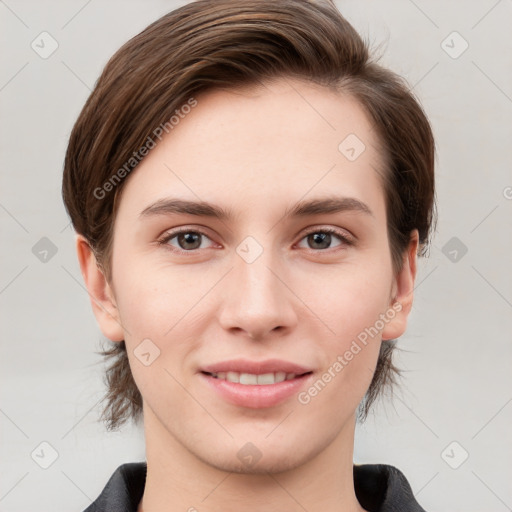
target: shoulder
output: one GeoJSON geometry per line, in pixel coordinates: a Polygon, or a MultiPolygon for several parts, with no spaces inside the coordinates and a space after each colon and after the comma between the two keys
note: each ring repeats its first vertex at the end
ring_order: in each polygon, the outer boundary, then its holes
{"type": "Polygon", "coordinates": [[[127,463],[118,467],[109,480],[100,495],[84,512],[136,512],[144,490],[147,465],[143,462],[137,463],[127,463]]]}
{"type": "Polygon", "coordinates": [[[403,473],[397,468],[393,466],[385,464],[366,464],[362,465],[354,464],[353,468],[354,476],[354,484],[356,496],[362,507],[371,512],[426,512],[419,504],[414,496],[410,485],[403,473]]]}

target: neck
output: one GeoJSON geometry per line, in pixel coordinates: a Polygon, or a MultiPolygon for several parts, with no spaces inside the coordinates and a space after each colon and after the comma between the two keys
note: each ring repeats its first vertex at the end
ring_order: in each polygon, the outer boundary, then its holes
{"type": "Polygon", "coordinates": [[[260,473],[248,472],[242,473],[225,471],[201,460],[175,439],[158,421],[147,407],[144,420],[146,440],[147,475],[144,495],[137,512],[187,511],[192,512],[234,512],[240,510],[241,504],[246,512],[260,511],[275,512],[285,510],[289,512],[364,512],[355,495],[353,480],[353,453],[355,418],[351,417],[337,436],[317,455],[300,465],[285,471],[273,472],[271,467],[260,473]]]}

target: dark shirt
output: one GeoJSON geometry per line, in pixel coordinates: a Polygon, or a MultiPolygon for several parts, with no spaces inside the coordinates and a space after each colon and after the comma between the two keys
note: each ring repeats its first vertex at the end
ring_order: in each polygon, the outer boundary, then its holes
{"type": "MultiPolygon", "coordinates": [[[[393,466],[382,464],[372,464],[358,465],[354,464],[353,469],[355,493],[360,505],[369,512],[426,512],[415,499],[408,481],[400,470],[393,466]]],[[[114,473],[100,495],[84,512],[136,512],[144,492],[146,473],[146,463],[128,463],[120,466],[114,473]]]]}

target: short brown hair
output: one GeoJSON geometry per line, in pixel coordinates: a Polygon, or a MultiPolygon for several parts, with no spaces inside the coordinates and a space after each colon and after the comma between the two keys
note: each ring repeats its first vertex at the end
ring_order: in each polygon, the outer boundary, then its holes
{"type": "MultiPolygon", "coordinates": [[[[366,112],[382,144],[386,169],[384,184],[386,198],[388,233],[394,270],[400,270],[412,229],[419,229],[420,255],[425,253],[434,217],[434,139],[428,119],[404,80],[391,71],[380,66],[370,54],[369,46],[342,16],[330,0],[198,0],[166,14],[123,45],[107,63],[72,130],[65,158],[62,192],[65,205],[75,230],[87,239],[107,280],[111,280],[111,255],[114,221],[125,175],[133,170],[141,160],[132,157],[154,136],[156,127],[162,126],[194,95],[207,90],[255,84],[271,78],[293,77],[335,89],[356,99],[366,112]]],[[[117,428],[129,418],[138,418],[142,411],[142,398],[132,378],[124,341],[101,353],[114,361],[105,373],[108,389],[103,417],[109,429],[117,428]]],[[[391,360],[396,340],[385,340],[382,345],[372,382],[359,409],[359,419],[365,419],[371,405],[384,388],[393,384],[400,373],[391,360]]]]}

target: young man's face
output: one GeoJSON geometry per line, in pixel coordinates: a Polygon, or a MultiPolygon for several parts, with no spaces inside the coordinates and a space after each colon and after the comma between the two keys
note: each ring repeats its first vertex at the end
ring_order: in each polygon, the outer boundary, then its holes
{"type": "Polygon", "coordinates": [[[115,319],[96,308],[97,316],[104,334],[114,340],[125,339],[132,372],[143,398],[147,444],[162,449],[162,458],[174,454],[229,471],[262,472],[293,468],[328,452],[327,446],[352,450],[355,411],[370,384],[378,358],[381,341],[402,335],[412,299],[415,241],[411,245],[404,269],[396,276],[393,271],[386,225],[385,197],[382,182],[383,160],[375,133],[361,107],[352,98],[296,80],[278,80],[265,88],[210,92],[197,96],[198,103],[148,155],[124,185],[114,231],[112,266],[112,304],[103,303],[115,319]],[[224,218],[180,212],[175,207],[152,212],[151,205],[162,201],[205,202],[226,214],[224,218]],[[318,213],[313,207],[294,214],[296,207],[328,199],[341,202],[338,211],[318,213]]]}

